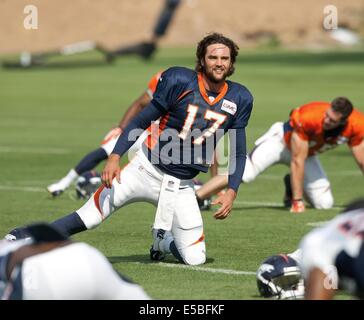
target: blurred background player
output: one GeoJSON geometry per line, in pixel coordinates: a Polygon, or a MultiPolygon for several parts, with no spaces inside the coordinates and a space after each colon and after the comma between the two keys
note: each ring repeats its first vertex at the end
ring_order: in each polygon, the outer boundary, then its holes
{"type": "Polygon", "coordinates": [[[360,199],[350,204],[344,211],[344,212],[323,226],[312,231],[307,235],[303,239],[300,246],[302,251],[300,264],[303,276],[305,280],[305,298],[311,300],[325,300],[332,299],[336,293],[336,289],[342,289],[362,299],[364,298],[364,199],[360,199]]]}
{"type": "MultiPolygon", "coordinates": [[[[291,212],[299,213],[306,209],[303,200],[304,196],[315,209],[330,209],[334,203],[329,181],[318,159],[317,154],[333,148],[341,144],[347,143],[360,169],[364,174],[364,115],[357,110],[353,109],[352,103],[345,97],[339,97],[330,102],[311,102],[293,110],[290,115],[290,119],[286,122],[277,122],[261,137],[255,143],[255,147],[248,155],[242,181],[246,183],[253,181],[259,174],[272,165],[282,163],[290,166],[291,172],[290,176],[285,177],[286,193],[284,199],[285,205],[290,207],[291,212]]],[[[199,199],[206,199],[227,186],[227,176],[216,176],[205,184],[196,192],[199,199]]]]}
{"type": "Polygon", "coordinates": [[[113,300],[144,300],[150,298],[142,288],[116,272],[103,254],[96,249],[87,244],[79,242],[73,242],[50,226],[46,224],[37,224],[26,227],[23,231],[28,238],[23,240],[15,241],[0,240],[0,300],[7,300],[113,300]]]}
{"type": "MultiPolygon", "coordinates": [[[[142,42],[132,45],[119,48],[113,51],[106,48],[101,43],[94,41],[82,41],[66,45],[59,49],[38,53],[32,53],[25,51],[20,54],[20,63],[8,62],[3,63],[3,67],[23,67],[25,68],[41,66],[46,66],[48,61],[51,57],[72,55],[95,50],[103,54],[108,63],[113,62],[116,57],[127,55],[138,55],[145,59],[150,59],[157,49],[159,40],[165,35],[172,21],[181,0],[165,0],[165,3],[154,27],[150,40],[142,42]]],[[[75,67],[78,64],[74,63],[75,67]]],[[[93,65],[90,62],[89,65],[93,65]]]]}
{"type": "Polygon", "coordinates": [[[122,47],[114,51],[107,53],[107,58],[110,63],[115,57],[124,55],[135,54],[140,56],[145,59],[150,59],[154,53],[157,47],[159,39],[165,35],[167,30],[170,25],[174,15],[181,1],[182,0],[165,0],[165,4],[161,12],[155,25],[151,39],[148,41],[125,47],[122,47]]]}
{"type": "MultiPolygon", "coordinates": [[[[47,191],[55,197],[61,194],[81,175],[95,168],[99,163],[108,158],[114,147],[118,138],[131,120],[145,108],[153,98],[153,94],[156,88],[161,72],[159,72],[150,79],[147,90],[141,94],[139,98],[132,103],[120,121],[118,127],[111,129],[104,138],[99,148],[89,153],[73,168],[63,178],[47,187],[47,191]]],[[[130,157],[132,157],[136,150],[140,148],[141,145],[148,133],[145,131],[131,149],[130,157]]]]}

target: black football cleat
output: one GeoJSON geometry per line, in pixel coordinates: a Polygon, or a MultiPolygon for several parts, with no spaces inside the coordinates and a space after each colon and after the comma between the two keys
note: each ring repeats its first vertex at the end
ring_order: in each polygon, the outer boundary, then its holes
{"type": "Polygon", "coordinates": [[[12,230],[6,235],[5,235],[4,239],[10,241],[15,241],[17,240],[31,238],[31,234],[28,232],[26,228],[20,227],[12,230]]]}
{"type": "Polygon", "coordinates": [[[154,250],[153,247],[154,246],[151,246],[150,253],[150,259],[154,261],[161,261],[165,258],[165,254],[158,250],[154,250]]]}
{"type": "Polygon", "coordinates": [[[211,198],[205,199],[201,199],[197,197],[196,197],[199,207],[201,211],[206,211],[211,209],[211,198]]]}

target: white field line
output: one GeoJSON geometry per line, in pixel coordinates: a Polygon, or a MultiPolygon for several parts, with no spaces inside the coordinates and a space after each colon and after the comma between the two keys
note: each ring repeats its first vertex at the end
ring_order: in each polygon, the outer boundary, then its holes
{"type": "Polygon", "coordinates": [[[0,146],[0,153],[21,153],[40,154],[66,154],[70,153],[70,151],[65,149],[57,148],[36,148],[18,147],[0,146]]]}
{"type": "MultiPolygon", "coordinates": [[[[234,204],[246,206],[252,206],[271,207],[282,207],[283,205],[282,203],[278,202],[270,202],[252,201],[234,201],[234,204]]],[[[334,206],[332,209],[340,210],[344,208],[343,206],[334,206]]]]}
{"type": "Polygon", "coordinates": [[[325,225],[330,221],[328,220],[329,221],[325,221],[311,222],[306,224],[307,226],[316,227],[320,227],[325,225]]]}
{"type": "MultiPolygon", "coordinates": [[[[341,171],[329,172],[328,171],[328,176],[362,176],[360,170],[339,170],[341,171]]],[[[266,174],[264,173],[257,177],[257,179],[261,179],[272,180],[281,179],[283,185],[283,175],[275,174],[266,174]]]]}
{"type": "Polygon", "coordinates": [[[274,202],[270,202],[252,201],[234,201],[234,204],[241,205],[245,205],[262,206],[266,207],[270,206],[275,207],[282,207],[283,205],[283,203],[274,202]]]}
{"type": "Polygon", "coordinates": [[[15,191],[32,192],[46,192],[46,190],[45,188],[29,187],[25,186],[25,187],[12,186],[8,186],[0,185],[0,190],[7,191],[15,191]]]}
{"type": "MultiPolygon", "coordinates": [[[[14,191],[35,192],[46,192],[46,188],[45,187],[43,188],[27,186],[21,187],[23,186],[16,186],[0,185],[0,190],[9,191],[14,191]]],[[[238,205],[249,206],[272,207],[282,207],[282,203],[275,202],[247,201],[234,201],[234,204],[238,205]]],[[[340,210],[344,208],[343,206],[334,206],[333,209],[340,210]]]]}
{"type": "MultiPolygon", "coordinates": [[[[219,273],[233,275],[256,275],[256,272],[247,271],[243,271],[227,269],[209,268],[205,267],[191,266],[179,264],[165,263],[162,262],[153,264],[151,265],[155,266],[169,268],[177,268],[196,271],[205,272],[215,273],[219,273]]],[[[137,264],[142,264],[139,262],[134,262],[137,264]]]]}

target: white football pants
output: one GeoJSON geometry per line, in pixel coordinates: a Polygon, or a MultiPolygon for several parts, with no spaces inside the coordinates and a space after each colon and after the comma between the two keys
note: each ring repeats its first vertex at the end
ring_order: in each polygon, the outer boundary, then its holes
{"type": "MultiPolygon", "coordinates": [[[[157,205],[159,198],[163,177],[163,173],[148,161],[142,150],[139,150],[133,160],[120,172],[120,185],[114,177],[112,188],[110,189],[101,186],[95,193],[77,212],[80,217],[88,229],[94,228],[100,224],[114,212],[127,204],[140,201],[147,202],[157,205]]],[[[203,222],[193,187],[193,180],[181,180],[179,189],[175,199],[175,207],[173,215],[172,233],[176,247],[185,263],[193,265],[203,264],[206,260],[205,245],[203,230],[203,222]]]]}
{"type": "Polygon", "coordinates": [[[43,253],[35,255],[25,259],[22,265],[22,278],[23,300],[109,300],[113,299],[128,300],[142,300],[150,298],[140,286],[126,281],[121,278],[112,267],[108,260],[96,249],[84,243],[75,243],[43,253]]]}
{"type": "MultiPolygon", "coordinates": [[[[278,122],[273,124],[267,132],[255,142],[255,146],[254,148],[247,157],[245,169],[242,181],[248,183],[252,181],[261,173],[269,167],[275,164],[285,164],[290,166],[291,157],[291,153],[286,146],[284,139],[283,122],[278,122]]],[[[304,183],[304,193],[310,203],[317,209],[327,209],[332,208],[334,201],[330,186],[330,183],[319,161],[318,157],[314,156],[310,156],[305,160],[304,183]]]]}

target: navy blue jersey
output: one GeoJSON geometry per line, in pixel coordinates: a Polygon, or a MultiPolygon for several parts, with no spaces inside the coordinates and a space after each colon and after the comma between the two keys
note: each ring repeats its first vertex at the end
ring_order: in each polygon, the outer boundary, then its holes
{"type": "Polygon", "coordinates": [[[132,140],[128,138],[135,129],[145,129],[150,126],[151,121],[161,118],[158,129],[152,129],[152,134],[146,139],[143,150],[151,162],[164,172],[180,179],[190,179],[194,177],[200,172],[206,172],[212,161],[213,152],[219,139],[229,130],[230,138],[229,187],[237,191],[244,171],[246,155],[246,143],[245,130],[252,110],[253,98],[249,91],[243,86],[227,80],[219,93],[209,92],[204,88],[202,75],[186,68],[178,67],[173,67],[162,73],[151,103],[132,120],[119,138],[112,153],[123,155],[132,144],[132,140]]]}
{"type": "Polygon", "coordinates": [[[212,161],[213,151],[218,141],[228,129],[245,129],[251,113],[253,97],[244,86],[227,80],[220,93],[207,93],[203,85],[202,75],[186,68],[174,67],[165,71],[160,78],[152,103],[166,111],[161,119],[158,132],[154,132],[147,140],[146,146],[143,147],[151,162],[165,172],[186,179],[194,178],[200,171],[206,172],[212,161]]]}

